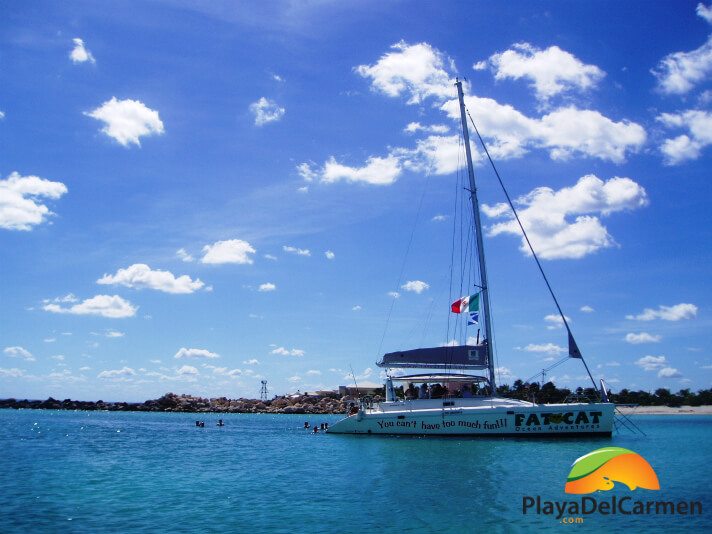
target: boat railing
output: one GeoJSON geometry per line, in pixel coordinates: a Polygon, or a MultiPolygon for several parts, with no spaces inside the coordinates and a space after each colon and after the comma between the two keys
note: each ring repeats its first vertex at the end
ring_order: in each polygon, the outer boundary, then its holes
{"type": "Polygon", "coordinates": [[[360,407],[363,409],[372,409],[376,403],[375,402],[372,396],[366,395],[360,399],[360,407]]]}
{"type": "Polygon", "coordinates": [[[589,404],[598,402],[598,399],[592,399],[588,396],[584,394],[571,393],[563,400],[564,404],[585,403],[589,404]]]}

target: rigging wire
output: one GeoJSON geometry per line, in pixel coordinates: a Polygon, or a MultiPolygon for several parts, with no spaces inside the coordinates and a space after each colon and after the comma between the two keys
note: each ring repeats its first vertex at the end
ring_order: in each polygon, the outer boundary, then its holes
{"type": "MultiPolygon", "coordinates": [[[[426,178],[421,195],[413,224],[401,267],[396,286],[397,289],[400,289],[407,260],[410,252],[414,237],[416,228],[419,220],[424,200],[430,180],[430,175],[426,173],[426,178]]],[[[395,295],[391,301],[384,328],[383,334],[379,344],[376,357],[380,359],[383,344],[389,327],[390,321],[397,297],[395,295]]]]}
{"type": "Polygon", "coordinates": [[[533,379],[544,373],[548,373],[551,370],[557,367],[570,359],[568,355],[548,367],[538,372],[527,379],[524,383],[531,383],[533,379]]]}
{"type": "Polygon", "coordinates": [[[485,143],[468,110],[466,110],[467,114],[484,150],[502,189],[509,205],[520,228],[528,246],[533,256],[560,315],[569,337],[569,351],[571,352],[573,346],[582,362],[593,385],[594,390],[598,391],[596,384],[584,359],[577,346],[568,323],[544,271],[531,243],[517,212],[492,159],[485,143]]]}
{"type": "MultiPolygon", "coordinates": [[[[453,302],[453,284],[454,276],[453,276],[455,261],[455,248],[457,229],[458,212],[459,188],[459,184],[461,172],[460,155],[460,151],[458,146],[458,161],[457,165],[458,173],[455,182],[455,188],[454,201],[451,250],[449,290],[449,298],[448,302],[453,302]]],[[[447,313],[447,324],[445,340],[449,343],[450,337],[450,330],[452,319],[451,314],[447,313]]],[[[455,337],[455,333],[457,326],[457,321],[454,321],[453,330],[453,338],[455,337]]],[[[460,144],[460,138],[458,138],[458,144],[460,144]]]]}

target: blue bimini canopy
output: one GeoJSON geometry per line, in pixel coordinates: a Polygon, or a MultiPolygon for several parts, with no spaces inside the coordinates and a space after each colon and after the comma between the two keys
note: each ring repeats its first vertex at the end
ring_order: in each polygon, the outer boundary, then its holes
{"type": "Polygon", "coordinates": [[[394,368],[427,368],[438,369],[449,368],[472,369],[484,369],[488,367],[487,348],[487,343],[474,346],[469,345],[425,348],[388,353],[384,355],[382,361],[376,363],[379,367],[394,368]]]}

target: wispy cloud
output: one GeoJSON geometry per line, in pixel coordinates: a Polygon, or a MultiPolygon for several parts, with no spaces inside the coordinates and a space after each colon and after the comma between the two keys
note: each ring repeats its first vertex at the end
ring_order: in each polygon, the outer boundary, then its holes
{"type": "Polygon", "coordinates": [[[304,355],[305,351],[301,349],[291,348],[293,349],[287,349],[281,346],[272,350],[271,353],[272,354],[284,356],[292,356],[299,357],[304,355]]]}
{"type": "Polygon", "coordinates": [[[285,108],[279,106],[276,102],[265,97],[261,97],[260,99],[250,105],[249,108],[254,117],[254,123],[258,126],[262,126],[271,122],[275,122],[281,120],[285,113],[285,108]]]}
{"type": "Polygon", "coordinates": [[[309,249],[303,249],[292,246],[286,245],[282,247],[282,248],[284,252],[301,256],[311,256],[311,253],[309,249]]]}
{"type": "Polygon", "coordinates": [[[83,39],[79,38],[72,39],[74,46],[69,55],[69,56],[73,63],[83,63],[88,62],[93,64],[96,62],[95,59],[91,53],[85,46],[83,39]]]}
{"type": "Polygon", "coordinates": [[[26,349],[20,346],[12,346],[4,348],[3,352],[6,356],[23,359],[31,362],[37,359],[26,349]]]}
{"type": "Polygon", "coordinates": [[[682,303],[671,306],[660,305],[657,310],[649,308],[645,308],[642,313],[635,315],[626,315],[626,319],[642,321],[650,321],[658,319],[669,321],[676,321],[694,318],[697,314],[698,309],[696,305],[687,303],[682,303]]]}

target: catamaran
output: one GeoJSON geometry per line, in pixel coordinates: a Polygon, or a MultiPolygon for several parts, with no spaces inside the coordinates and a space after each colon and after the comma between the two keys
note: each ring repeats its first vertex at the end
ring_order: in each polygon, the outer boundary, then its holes
{"type": "MultiPolygon", "coordinates": [[[[331,426],[328,433],[369,434],[501,436],[610,436],[614,425],[615,405],[608,401],[605,385],[602,380],[599,389],[576,343],[568,323],[506,190],[505,195],[558,310],[568,336],[568,357],[581,360],[600,398],[597,402],[578,402],[554,404],[543,404],[496,396],[490,303],[479,205],[473,168],[462,82],[458,79],[455,84],[458,94],[463,139],[467,165],[479,278],[474,294],[459,299],[451,305],[454,313],[468,312],[471,323],[484,324],[484,337],[473,344],[424,348],[386,353],[376,365],[386,370],[385,401],[376,402],[370,397],[361,398],[359,403],[350,407],[346,417],[331,426]],[[404,398],[396,396],[397,383],[403,384],[404,398]],[[403,369],[427,371],[415,374],[400,375],[403,369]],[[474,374],[477,370],[485,374],[474,374]]],[[[485,152],[499,178],[486,146],[475,126],[476,131],[485,152]]]]}

